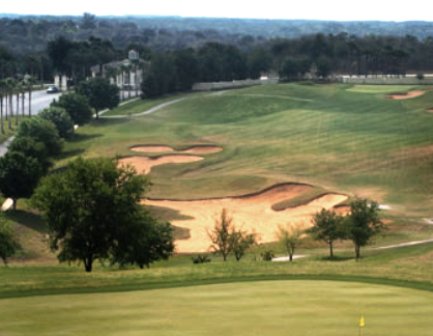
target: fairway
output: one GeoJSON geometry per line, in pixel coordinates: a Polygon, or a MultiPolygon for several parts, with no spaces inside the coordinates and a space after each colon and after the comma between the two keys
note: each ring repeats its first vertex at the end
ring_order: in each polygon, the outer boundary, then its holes
{"type": "MultiPolygon", "coordinates": [[[[106,156],[111,157],[119,156],[136,167],[139,172],[151,175],[152,189],[147,195],[152,201],[147,203],[159,208],[158,215],[173,214],[163,218],[178,226],[188,230],[191,237],[201,237],[199,248],[193,248],[194,242],[188,243],[190,247],[183,247],[178,243],[179,251],[204,251],[210,245],[205,233],[224,207],[230,207],[230,198],[259,192],[279,184],[292,183],[307,184],[312,187],[296,197],[288,196],[266,206],[259,216],[247,217],[242,214],[251,211],[236,204],[231,210],[235,223],[246,228],[259,227],[271,223],[266,230],[259,230],[264,242],[274,240],[276,227],[297,222],[290,212],[328,194],[367,197],[382,203],[390,216],[401,218],[402,214],[413,223],[424,223],[424,218],[432,218],[433,169],[433,114],[426,112],[433,104],[433,93],[429,87],[403,86],[353,86],[337,84],[320,85],[278,84],[215,92],[197,93],[160,99],[137,101],[114,110],[110,114],[122,114],[129,117],[114,119],[102,119],[79,129],[77,139],[67,144],[63,160],[58,162],[59,167],[78,154],[88,157],[106,156]],[[406,92],[423,92],[422,96],[399,100],[390,99],[390,94],[398,93],[404,96],[406,92]],[[206,153],[190,150],[200,147],[221,149],[206,153]],[[219,204],[206,202],[210,198],[223,200],[219,204]],[[157,108],[153,114],[142,115],[149,108],[157,108]],[[189,200],[204,201],[199,204],[188,203],[189,200]],[[200,213],[193,209],[198,205],[200,213]]],[[[305,227],[310,225],[310,217],[317,209],[313,208],[301,221],[305,227]]],[[[402,241],[413,235],[413,229],[400,236],[402,241]]],[[[329,204],[329,208],[336,207],[338,203],[329,204]]]]}
{"type": "Polygon", "coordinates": [[[238,283],[143,291],[99,294],[46,296],[0,300],[1,323],[0,335],[33,335],[37,329],[38,335],[149,335],[155,336],[170,335],[241,335],[302,335],[329,336],[358,335],[358,318],[363,314],[366,320],[365,335],[415,335],[419,336],[430,335],[433,327],[433,293],[396,287],[345,282],[315,281],[269,281],[263,282],[238,283]]]}

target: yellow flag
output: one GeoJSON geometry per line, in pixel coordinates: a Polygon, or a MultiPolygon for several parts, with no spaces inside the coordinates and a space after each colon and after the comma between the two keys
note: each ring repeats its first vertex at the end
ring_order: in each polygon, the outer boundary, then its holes
{"type": "Polygon", "coordinates": [[[359,327],[361,328],[365,327],[366,323],[365,325],[365,319],[363,315],[362,314],[359,320],[359,327]]]}

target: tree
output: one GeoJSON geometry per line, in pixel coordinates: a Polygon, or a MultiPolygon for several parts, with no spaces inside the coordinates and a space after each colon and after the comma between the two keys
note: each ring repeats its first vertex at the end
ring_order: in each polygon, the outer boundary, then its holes
{"type": "Polygon", "coordinates": [[[220,218],[215,220],[215,225],[212,231],[208,233],[209,237],[211,240],[212,244],[211,248],[217,252],[221,253],[224,261],[226,261],[228,256],[231,251],[231,235],[230,233],[233,228],[233,219],[228,214],[226,209],[222,209],[221,213],[220,218]]]}
{"type": "Polygon", "coordinates": [[[366,199],[356,198],[350,202],[350,212],[346,219],[347,231],[348,237],[354,242],[356,259],[361,258],[361,247],[367,245],[373,236],[381,232],[384,227],[379,215],[379,206],[377,202],[370,202],[366,199]]]}
{"type": "Polygon", "coordinates": [[[238,230],[233,228],[230,234],[230,249],[233,253],[237,261],[241,261],[240,260],[248,249],[249,248],[256,243],[257,239],[254,233],[249,234],[244,231],[238,230]]]}
{"type": "Polygon", "coordinates": [[[82,125],[88,122],[92,119],[92,111],[87,98],[83,95],[75,93],[67,93],[69,94],[64,94],[59,97],[58,101],[54,101],[51,105],[52,106],[60,107],[66,110],[69,115],[74,123],[75,124],[82,125]]]}
{"type": "Polygon", "coordinates": [[[28,137],[32,138],[36,141],[42,142],[46,147],[49,156],[53,156],[57,155],[61,152],[62,146],[62,141],[59,136],[57,129],[53,123],[45,119],[38,117],[26,120],[21,123],[18,129],[17,133],[17,137],[28,137]]]}
{"type": "Polygon", "coordinates": [[[27,157],[32,157],[38,160],[41,165],[44,174],[46,173],[51,164],[46,146],[41,142],[27,136],[19,136],[15,137],[11,144],[9,145],[8,150],[14,152],[19,152],[23,154],[27,157]]]}
{"type": "Polygon", "coordinates": [[[67,138],[71,137],[74,131],[74,125],[72,120],[66,110],[60,107],[49,107],[40,112],[39,116],[44,119],[48,120],[54,124],[57,130],[60,137],[63,138],[67,138]]]}
{"type": "Polygon", "coordinates": [[[14,238],[11,228],[6,222],[3,215],[0,212],[0,257],[3,261],[4,265],[7,265],[8,258],[14,255],[19,246],[18,242],[14,238]]]}
{"type": "Polygon", "coordinates": [[[117,243],[113,251],[112,262],[120,265],[137,264],[141,269],[145,266],[148,268],[152,262],[162,259],[165,260],[171,256],[174,250],[173,233],[173,227],[168,223],[160,223],[153,218],[146,210],[142,209],[132,214],[134,218],[129,221],[129,225],[120,227],[119,228],[117,243]]]}
{"type": "MultiPolygon", "coordinates": [[[[47,220],[51,242],[51,248],[55,251],[59,251],[58,257],[59,261],[82,261],[86,272],[92,272],[93,262],[97,259],[101,260],[115,256],[131,256],[128,252],[120,250],[125,246],[124,242],[129,240],[134,242],[134,248],[138,246],[143,247],[141,234],[148,232],[140,227],[148,218],[138,214],[140,207],[138,203],[142,196],[149,186],[149,182],[146,177],[137,175],[131,167],[117,167],[117,162],[109,159],[97,159],[87,160],[79,158],[71,162],[64,171],[45,177],[36,190],[32,199],[36,208],[42,211],[47,220]]],[[[127,257],[126,260],[145,264],[151,260],[136,257],[132,258],[127,257]]],[[[150,250],[155,246],[146,246],[150,250]]]]}
{"type": "Polygon", "coordinates": [[[13,209],[16,210],[16,202],[18,198],[27,198],[31,196],[34,189],[37,185],[43,173],[43,168],[36,158],[28,156],[20,152],[8,151],[4,156],[0,158],[0,190],[3,195],[12,199],[13,201],[13,209]]]}
{"type": "Polygon", "coordinates": [[[105,78],[97,77],[80,83],[75,90],[80,94],[86,96],[88,100],[91,107],[95,109],[97,118],[99,117],[98,112],[106,108],[111,109],[115,107],[119,104],[120,100],[119,93],[119,89],[116,85],[112,84],[105,78]]]}
{"type": "Polygon", "coordinates": [[[280,242],[285,249],[289,256],[289,260],[292,261],[294,256],[295,250],[300,241],[303,232],[297,224],[293,226],[288,227],[278,226],[277,237],[280,242]]]}
{"type": "Polygon", "coordinates": [[[333,211],[323,209],[314,215],[313,220],[313,227],[308,231],[313,235],[314,239],[323,241],[327,243],[329,247],[330,258],[333,258],[333,244],[335,240],[339,239],[344,238],[344,233],[342,227],[343,217],[337,214],[333,211]]]}

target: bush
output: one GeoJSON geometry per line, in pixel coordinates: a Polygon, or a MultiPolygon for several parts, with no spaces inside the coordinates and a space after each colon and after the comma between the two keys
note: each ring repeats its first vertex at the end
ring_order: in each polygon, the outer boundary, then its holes
{"type": "Polygon", "coordinates": [[[261,258],[261,260],[266,261],[272,261],[272,260],[275,256],[272,250],[266,250],[260,254],[261,258]]]}
{"type": "Polygon", "coordinates": [[[424,78],[424,74],[422,73],[418,73],[416,76],[418,80],[423,80],[424,78]]]}
{"type": "Polygon", "coordinates": [[[52,122],[56,127],[60,137],[65,138],[69,138],[73,134],[74,130],[74,125],[72,120],[66,110],[60,107],[50,107],[44,110],[38,115],[42,118],[52,122]]]}
{"type": "Polygon", "coordinates": [[[66,110],[69,115],[74,123],[75,124],[82,125],[89,122],[92,118],[92,111],[87,98],[83,95],[76,93],[68,93],[70,94],[65,94],[59,97],[59,100],[52,103],[51,106],[60,107],[66,110]]]}
{"type": "Polygon", "coordinates": [[[33,118],[22,121],[18,129],[16,137],[29,137],[35,139],[35,141],[42,142],[46,147],[49,156],[54,156],[60,154],[63,144],[56,127],[52,122],[42,118],[38,117],[33,118]]]}
{"type": "Polygon", "coordinates": [[[211,262],[211,259],[206,255],[198,255],[194,257],[192,257],[193,264],[198,264],[211,262]]]}

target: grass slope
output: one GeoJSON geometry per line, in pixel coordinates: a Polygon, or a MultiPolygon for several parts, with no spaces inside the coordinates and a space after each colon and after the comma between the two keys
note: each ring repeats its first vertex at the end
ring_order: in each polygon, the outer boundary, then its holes
{"type": "MultiPolygon", "coordinates": [[[[285,84],[262,86],[219,93],[195,94],[180,102],[145,117],[121,120],[102,120],[79,130],[80,140],[69,144],[62,164],[71,157],[79,153],[89,156],[100,156],[130,155],[128,147],[135,144],[155,143],[182,146],[199,143],[219,144],[225,148],[223,152],[207,156],[204,161],[185,165],[168,165],[155,168],[152,173],[153,186],[152,197],[198,198],[252,192],[278,182],[295,181],[314,184],[328,189],[371,197],[386,203],[391,203],[397,212],[427,218],[430,212],[433,181],[433,131],[433,115],[424,111],[433,105],[433,91],[413,100],[392,101],[386,95],[390,90],[414,88],[407,86],[401,88],[368,86],[367,94],[359,92],[359,86],[352,87],[344,85],[307,85],[285,84]]],[[[147,107],[150,102],[135,102],[131,111],[141,110],[147,107]]]]}

